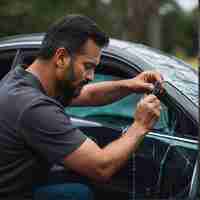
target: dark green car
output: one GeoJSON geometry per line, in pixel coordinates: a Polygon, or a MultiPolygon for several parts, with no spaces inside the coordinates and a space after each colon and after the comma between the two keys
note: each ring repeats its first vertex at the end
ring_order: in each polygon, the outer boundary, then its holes
{"type": "MultiPolygon", "coordinates": [[[[199,186],[198,137],[199,118],[198,113],[198,73],[187,64],[176,58],[146,46],[118,40],[111,40],[110,45],[103,50],[100,63],[96,70],[94,82],[132,78],[142,71],[155,69],[161,72],[165,81],[164,86],[165,92],[161,98],[162,104],[162,110],[160,119],[148,135],[146,135],[143,142],[136,153],[130,158],[127,164],[113,178],[111,182],[104,184],[91,183],[94,187],[96,199],[109,199],[108,198],[119,199],[199,199],[199,186]]],[[[87,135],[97,142],[99,146],[103,146],[120,136],[129,126],[133,120],[134,112],[137,103],[144,94],[133,94],[115,103],[109,105],[97,107],[67,107],[65,112],[71,115],[72,122],[82,130],[87,135]]],[[[33,60],[41,44],[43,34],[33,34],[29,35],[21,35],[0,39],[0,64],[1,68],[0,75],[1,78],[12,68],[19,64],[23,63],[30,64],[33,60]]],[[[71,179],[79,180],[79,176],[70,172],[71,179]]]]}

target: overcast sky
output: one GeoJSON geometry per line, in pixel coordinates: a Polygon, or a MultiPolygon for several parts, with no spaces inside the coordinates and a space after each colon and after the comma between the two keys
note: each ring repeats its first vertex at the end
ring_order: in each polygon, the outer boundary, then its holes
{"type": "MultiPolygon", "coordinates": [[[[177,1],[180,6],[186,11],[190,11],[196,7],[198,6],[198,0],[174,0],[177,1]]],[[[111,1],[112,0],[100,0],[106,4],[109,4],[111,1]]],[[[144,1],[146,0],[142,0],[144,1]]]]}
{"type": "Polygon", "coordinates": [[[190,11],[194,8],[198,6],[198,0],[176,0],[182,8],[186,11],[190,11]]]}

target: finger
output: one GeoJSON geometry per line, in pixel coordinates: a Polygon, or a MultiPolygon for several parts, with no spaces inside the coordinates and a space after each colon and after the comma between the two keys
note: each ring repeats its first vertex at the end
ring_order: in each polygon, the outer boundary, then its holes
{"type": "Polygon", "coordinates": [[[164,77],[162,76],[160,72],[156,71],[147,71],[148,79],[148,81],[153,82],[153,83],[157,81],[159,81],[161,84],[164,80],[164,77]]]}
{"type": "Polygon", "coordinates": [[[155,72],[155,78],[157,82],[158,80],[161,84],[164,80],[164,79],[162,75],[158,72],[155,72]]]}
{"type": "Polygon", "coordinates": [[[151,94],[149,95],[143,96],[145,97],[141,99],[138,103],[138,105],[145,104],[153,104],[149,106],[155,107],[156,106],[160,106],[160,101],[155,95],[151,94]]]}
{"type": "Polygon", "coordinates": [[[161,84],[161,88],[160,93],[163,94],[164,92],[164,81],[162,81],[161,84]]]}
{"type": "Polygon", "coordinates": [[[155,110],[155,114],[158,119],[160,116],[160,110],[155,110]]]}
{"type": "Polygon", "coordinates": [[[153,104],[155,105],[152,104],[148,104],[150,105],[150,108],[151,106],[153,111],[157,116],[159,113],[159,116],[161,111],[161,107],[158,103],[158,105],[153,104]]]}
{"type": "Polygon", "coordinates": [[[154,88],[154,85],[151,83],[143,83],[143,87],[145,88],[147,92],[151,92],[154,88]]]}
{"type": "Polygon", "coordinates": [[[151,107],[153,111],[154,110],[160,111],[161,107],[160,105],[160,101],[158,100],[156,100],[152,102],[148,102],[147,105],[150,109],[151,107]]]}
{"type": "Polygon", "coordinates": [[[155,109],[159,111],[161,111],[161,108],[160,103],[153,103],[151,104],[154,108],[155,109]]]}
{"type": "Polygon", "coordinates": [[[154,113],[155,111],[160,112],[160,104],[150,103],[147,104],[150,109],[151,107],[151,109],[154,113]]]}
{"type": "Polygon", "coordinates": [[[155,95],[151,94],[147,95],[144,97],[144,100],[148,102],[152,102],[156,100],[158,100],[158,99],[155,95]]]}
{"type": "Polygon", "coordinates": [[[152,104],[156,106],[160,107],[160,101],[157,99],[153,100],[155,101],[149,102],[152,104]]]}

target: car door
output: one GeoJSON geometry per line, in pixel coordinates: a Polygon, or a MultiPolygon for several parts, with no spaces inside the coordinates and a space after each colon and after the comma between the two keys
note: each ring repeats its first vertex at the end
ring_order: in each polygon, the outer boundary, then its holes
{"type": "MultiPolygon", "coordinates": [[[[134,187],[135,191],[132,191],[136,198],[171,198],[178,197],[182,198],[188,195],[191,180],[198,149],[196,140],[192,140],[191,137],[194,132],[197,133],[197,130],[191,120],[185,117],[186,113],[182,112],[174,102],[169,99],[169,95],[162,96],[162,109],[160,118],[150,133],[146,136],[144,140],[133,157],[134,157],[134,161],[135,169],[133,178],[135,183],[134,187]],[[180,126],[181,122],[186,123],[186,126],[180,126]],[[184,138],[187,134],[191,138],[184,138]]],[[[97,107],[67,107],[66,112],[74,117],[78,117],[100,123],[106,126],[110,126],[124,130],[135,120],[133,118],[137,103],[142,98],[143,94],[133,94],[126,97],[121,100],[109,105],[97,107]]],[[[134,77],[138,73],[137,69],[132,68],[125,63],[112,59],[108,57],[104,57],[97,69],[94,82],[97,82],[111,80],[117,80],[134,77]]],[[[107,134],[102,132],[102,136],[96,136],[95,134],[92,136],[98,138],[97,142],[102,141],[106,134],[108,140],[104,139],[103,145],[109,142],[109,138],[115,139],[107,134]]],[[[85,134],[91,136],[89,132],[85,134]]]]}
{"type": "Polygon", "coordinates": [[[189,192],[189,199],[200,199],[200,191],[199,186],[200,176],[199,171],[200,167],[199,169],[200,159],[200,153],[199,156],[195,164],[195,167],[193,172],[192,179],[189,192]]]}
{"type": "Polygon", "coordinates": [[[198,109],[196,105],[179,91],[179,90],[172,85],[167,83],[166,88],[168,88],[168,92],[174,95],[173,98],[169,96],[165,100],[167,103],[172,117],[171,124],[171,137],[173,141],[170,146],[168,153],[166,155],[164,164],[160,173],[161,180],[159,181],[160,187],[160,192],[163,198],[170,196],[171,197],[175,196],[177,198],[189,198],[190,191],[192,186],[193,175],[195,172],[195,168],[198,157],[198,112],[197,114],[198,109]]]}
{"type": "MultiPolygon", "coordinates": [[[[162,110],[160,118],[150,133],[144,139],[138,150],[130,159],[126,166],[120,170],[120,172],[114,176],[112,182],[107,186],[107,191],[112,189],[117,194],[121,193],[126,194],[127,198],[133,195],[136,199],[147,198],[172,198],[178,195],[182,198],[188,195],[193,170],[196,157],[197,145],[194,140],[184,138],[183,135],[187,135],[184,127],[181,128],[177,122],[182,120],[179,116],[184,116],[187,114],[182,112],[172,100],[168,101],[167,94],[162,101],[162,110]]],[[[72,122],[78,127],[87,135],[97,142],[99,146],[103,146],[121,136],[121,133],[126,131],[126,128],[135,120],[133,118],[137,103],[144,94],[132,94],[112,104],[98,107],[66,107],[66,111],[72,118],[72,122]]],[[[127,63],[121,59],[119,60],[108,55],[103,55],[100,64],[96,70],[94,82],[132,78],[138,74],[138,67],[127,63]]],[[[33,50],[26,51],[21,54],[20,63],[30,64],[33,60],[37,51],[33,50]]],[[[190,127],[194,127],[191,121],[190,127]]],[[[195,130],[189,131],[188,134],[195,130]]],[[[190,124],[190,120],[186,122],[190,124]]]]}

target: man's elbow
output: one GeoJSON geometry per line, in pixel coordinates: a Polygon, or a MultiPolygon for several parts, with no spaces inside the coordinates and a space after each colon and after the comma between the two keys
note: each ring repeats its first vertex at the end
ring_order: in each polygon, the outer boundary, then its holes
{"type": "Polygon", "coordinates": [[[103,183],[109,182],[111,180],[112,176],[113,175],[109,173],[104,169],[98,169],[100,170],[96,170],[96,173],[92,176],[94,177],[90,177],[93,179],[98,182],[103,183]]]}

